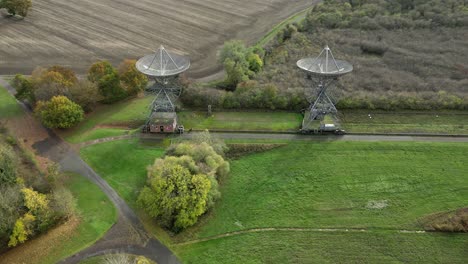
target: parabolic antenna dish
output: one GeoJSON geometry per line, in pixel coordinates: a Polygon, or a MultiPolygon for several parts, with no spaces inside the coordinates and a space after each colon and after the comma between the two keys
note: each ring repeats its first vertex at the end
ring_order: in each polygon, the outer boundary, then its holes
{"type": "Polygon", "coordinates": [[[331,78],[340,76],[344,75],[353,71],[353,66],[349,62],[342,60],[335,60],[335,59],[329,47],[327,45],[322,51],[318,57],[314,58],[306,58],[302,59],[297,62],[297,66],[303,70],[311,74],[324,78],[330,77],[331,78]]]}
{"type": "Polygon", "coordinates": [[[136,64],[136,68],[141,72],[146,75],[152,77],[167,77],[176,75],[184,72],[189,69],[190,65],[190,60],[188,57],[171,52],[167,51],[162,45],[154,54],[147,55],[138,60],[136,64]]]}

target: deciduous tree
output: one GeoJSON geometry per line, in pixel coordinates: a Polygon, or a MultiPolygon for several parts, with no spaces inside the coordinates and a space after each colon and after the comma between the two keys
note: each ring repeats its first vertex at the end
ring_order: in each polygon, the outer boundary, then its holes
{"type": "Polygon", "coordinates": [[[35,216],[30,213],[26,213],[23,217],[19,218],[15,223],[12,234],[11,234],[9,243],[8,244],[9,247],[13,247],[17,245],[25,242],[28,238],[28,237],[34,233],[33,226],[34,221],[36,220],[35,216]]]}
{"type": "MultiPolygon", "coordinates": [[[[154,165],[148,168],[148,184],[142,189],[138,200],[141,207],[146,209],[149,215],[158,219],[167,227],[177,232],[196,223],[198,217],[205,213],[207,206],[208,194],[212,185],[206,175],[198,174],[192,174],[189,169],[179,164],[174,160],[183,158],[167,157],[164,159],[157,160],[154,165]]],[[[187,161],[181,161],[183,164],[187,161]]]]}
{"type": "Polygon", "coordinates": [[[92,65],[88,71],[88,80],[92,82],[97,83],[105,76],[107,75],[116,73],[116,71],[112,65],[107,61],[98,61],[92,65]]]}
{"type": "Polygon", "coordinates": [[[102,100],[102,97],[99,92],[98,86],[94,83],[88,80],[80,80],[69,88],[69,93],[72,101],[73,101],[81,106],[85,112],[90,112],[94,108],[98,101],[102,100]]]}
{"type": "Polygon", "coordinates": [[[127,95],[125,90],[121,86],[119,77],[117,73],[113,73],[111,74],[106,75],[98,82],[98,86],[101,96],[102,94],[103,98],[102,102],[107,103],[112,103],[120,100],[125,98],[127,95]]]}
{"type": "Polygon", "coordinates": [[[39,101],[35,109],[35,112],[41,120],[43,124],[47,127],[52,128],[68,128],[73,126],[78,123],[83,119],[84,113],[81,107],[64,96],[54,96],[50,101],[42,102],[44,101],[39,101]]]}
{"type": "Polygon", "coordinates": [[[147,76],[138,71],[135,65],[137,60],[124,60],[119,67],[119,74],[122,86],[126,91],[129,95],[134,95],[144,90],[148,84],[148,80],[147,76]]]}
{"type": "Polygon", "coordinates": [[[33,103],[36,101],[33,88],[33,85],[29,78],[27,78],[23,75],[19,74],[18,73],[10,83],[15,89],[17,92],[14,96],[19,100],[27,100],[31,103],[33,103]]]}

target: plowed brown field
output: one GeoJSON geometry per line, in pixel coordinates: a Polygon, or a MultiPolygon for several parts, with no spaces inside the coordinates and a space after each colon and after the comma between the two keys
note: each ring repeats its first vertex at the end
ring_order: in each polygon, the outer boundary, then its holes
{"type": "Polygon", "coordinates": [[[193,63],[190,73],[191,77],[202,77],[216,72],[221,68],[216,62],[216,53],[224,41],[235,38],[244,40],[249,43],[255,42],[273,26],[288,17],[312,5],[317,0],[65,0],[33,0],[33,8],[25,20],[10,19],[0,15],[0,74],[29,73],[38,65],[60,64],[71,67],[81,73],[85,72],[91,63],[100,59],[105,59],[117,64],[125,58],[137,58],[154,50],[162,44],[190,55],[193,63]]]}

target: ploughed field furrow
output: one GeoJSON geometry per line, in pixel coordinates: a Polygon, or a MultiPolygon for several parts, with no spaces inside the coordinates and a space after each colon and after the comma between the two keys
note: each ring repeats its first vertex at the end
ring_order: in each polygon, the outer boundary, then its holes
{"type": "Polygon", "coordinates": [[[99,59],[106,59],[115,64],[126,58],[137,58],[154,50],[161,44],[190,55],[193,63],[193,71],[214,71],[216,67],[216,52],[223,42],[234,37],[243,38],[250,42],[262,36],[257,31],[263,32],[286,17],[311,5],[313,1],[303,0],[291,1],[285,0],[124,0],[33,0],[33,9],[24,21],[0,17],[0,74],[29,73],[37,66],[56,64],[71,66],[80,73],[84,73],[91,63],[99,59]]]}

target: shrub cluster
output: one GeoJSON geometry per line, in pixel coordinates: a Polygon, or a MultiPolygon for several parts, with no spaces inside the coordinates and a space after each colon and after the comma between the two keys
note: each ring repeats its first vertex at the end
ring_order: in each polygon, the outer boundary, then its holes
{"type": "Polygon", "coordinates": [[[157,159],[153,165],[148,167],[148,178],[146,186],[141,191],[138,200],[139,205],[151,216],[159,220],[163,226],[175,232],[179,232],[184,229],[195,224],[200,216],[213,206],[216,200],[220,197],[220,193],[218,189],[218,178],[226,176],[229,172],[229,163],[224,160],[223,155],[225,149],[225,145],[214,139],[206,133],[202,133],[202,135],[193,141],[180,143],[172,146],[166,151],[166,156],[161,159],[157,159]]]}
{"type": "Polygon", "coordinates": [[[26,17],[30,8],[32,7],[32,1],[30,0],[0,0],[0,9],[6,9],[9,14],[13,16],[18,15],[22,17],[26,17]]]}
{"type": "Polygon", "coordinates": [[[260,84],[256,81],[246,81],[238,84],[235,91],[226,91],[212,88],[208,88],[192,85],[185,90],[181,98],[182,102],[187,106],[206,108],[208,104],[219,108],[230,109],[259,109],[282,110],[301,110],[307,106],[303,93],[303,89],[279,89],[273,84],[269,83],[264,85],[260,84]]]}
{"type": "Polygon", "coordinates": [[[246,48],[244,44],[241,41],[235,40],[226,42],[224,45],[220,55],[220,61],[224,66],[227,76],[225,81],[220,86],[228,90],[234,90],[238,83],[249,80],[255,76],[255,74],[261,71],[263,67],[263,59],[264,53],[263,49],[256,47],[250,48],[246,48]]]}
{"type": "Polygon", "coordinates": [[[383,56],[388,49],[388,47],[385,43],[381,42],[376,42],[364,41],[360,43],[360,48],[363,53],[372,54],[380,56],[383,56]]]}
{"type": "MultiPolygon", "coordinates": [[[[74,199],[71,193],[57,182],[53,183],[49,183],[45,181],[43,175],[36,175],[32,178],[31,175],[23,175],[24,171],[19,169],[24,162],[15,149],[5,143],[0,138],[0,245],[0,251],[7,247],[13,247],[25,242],[30,238],[43,233],[53,226],[70,217],[74,214],[74,199]],[[41,178],[43,182],[37,183],[41,178]]],[[[50,170],[47,177],[58,178],[58,170],[50,170]]]]}
{"type": "Polygon", "coordinates": [[[428,223],[425,225],[426,230],[432,231],[449,232],[468,232],[468,208],[463,208],[453,212],[447,213],[443,213],[439,215],[428,223]]]}
{"type": "Polygon", "coordinates": [[[464,0],[458,0],[448,1],[442,0],[420,1],[394,0],[373,0],[359,1],[337,0],[329,0],[315,6],[307,16],[304,26],[306,30],[313,31],[318,27],[323,27],[331,29],[336,28],[357,28],[367,30],[375,30],[381,28],[392,30],[395,29],[424,28],[441,26],[450,27],[459,27],[468,25],[468,9],[464,0]]]}

